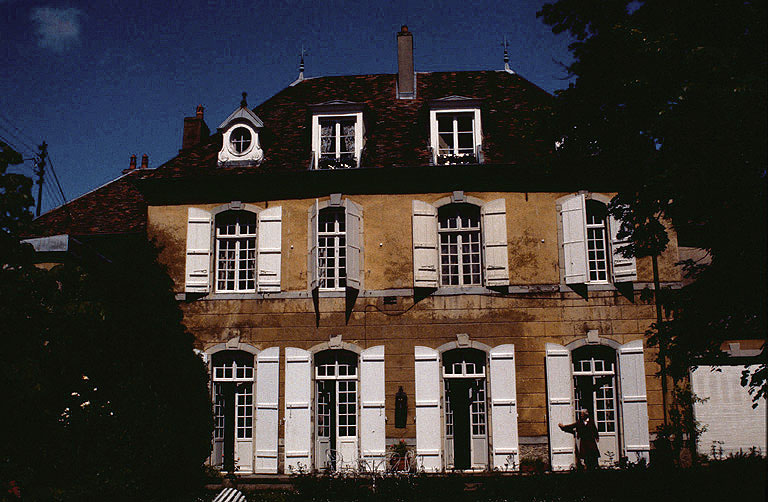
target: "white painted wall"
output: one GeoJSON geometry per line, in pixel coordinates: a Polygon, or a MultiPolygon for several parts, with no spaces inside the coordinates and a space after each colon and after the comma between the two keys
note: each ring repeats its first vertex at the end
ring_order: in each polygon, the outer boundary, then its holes
{"type": "Polygon", "coordinates": [[[699,453],[711,456],[711,447],[714,441],[722,441],[723,456],[742,450],[746,453],[752,445],[759,447],[763,455],[767,454],[766,443],[766,403],[764,399],[756,409],[752,409],[752,400],[746,389],[739,383],[744,366],[737,366],[721,366],[719,372],[712,370],[713,366],[701,366],[691,373],[692,390],[700,398],[709,398],[705,403],[694,403],[694,413],[697,420],[708,428],[701,436],[698,446],[699,453]]]}

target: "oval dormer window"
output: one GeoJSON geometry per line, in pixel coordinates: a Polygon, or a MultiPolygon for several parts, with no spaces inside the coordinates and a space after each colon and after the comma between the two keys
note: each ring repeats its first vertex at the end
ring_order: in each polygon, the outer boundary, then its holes
{"type": "Polygon", "coordinates": [[[237,155],[243,155],[249,151],[252,141],[252,135],[249,129],[241,126],[233,130],[230,136],[230,148],[232,152],[237,155]]]}

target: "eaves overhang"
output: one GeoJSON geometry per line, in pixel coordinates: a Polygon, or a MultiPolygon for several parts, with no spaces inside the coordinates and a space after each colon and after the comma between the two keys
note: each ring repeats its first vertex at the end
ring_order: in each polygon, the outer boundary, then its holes
{"type": "Polygon", "coordinates": [[[321,197],[332,193],[377,195],[417,193],[442,193],[460,190],[467,192],[515,192],[519,193],[540,192],[566,193],[584,190],[608,193],[616,191],[616,187],[603,178],[588,180],[582,175],[551,172],[543,166],[507,164],[453,166],[413,166],[366,168],[322,171],[235,171],[228,173],[221,170],[175,178],[148,178],[134,180],[135,185],[150,206],[193,203],[212,203],[231,200],[264,201],[321,197]]]}

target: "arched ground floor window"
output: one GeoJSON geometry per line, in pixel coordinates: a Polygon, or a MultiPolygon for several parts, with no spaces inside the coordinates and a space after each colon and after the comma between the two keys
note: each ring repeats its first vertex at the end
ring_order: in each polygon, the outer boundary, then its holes
{"type": "Polygon", "coordinates": [[[552,470],[566,470],[575,465],[576,441],[572,435],[559,429],[558,423],[568,424],[575,422],[577,409],[587,409],[593,418],[599,434],[600,464],[611,465],[618,463],[622,457],[633,463],[649,460],[649,438],[644,354],[642,340],[636,340],[622,345],[602,338],[600,344],[588,344],[581,340],[566,347],[550,343],[546,343],[546,380],[548,411],[550,458],[552,470]]]}
{"type": "Polygon", "coordinates": [[[279,350],[276,346],[260,350],[235,339],[209,348],[204,357],[209,366],[214,429],[212,450],[209,464],[226,472],[249,473],[278,473],[278,402],[279,350]]]}
{"type": "Polygon", "coordinates": [[[384,345],[362,349],[352,344],[339,342],[333,346],[326,342],[309,350],[291,347],[285,348],[285,472],[334,471],[345,470],[382,469],[386,451],[384,397],[385,380],[384,369],[384,345]]]}
{"type": "Polygon", "coordinates": [[[461,344],[450,343],[436,349],[420,346],[415,347],[416,458],[418,467],[427,471],[496,469],[503,470],[517,470],[519,465],[515,363],[514,346],[510,344],[489,347],[479,343],[465,341],[461,344]]]}
{"type": "Polygon", "coordinates": [[[344,350],[326,350],[315,355],[314,362],[315,392],[315,468],[319,470],[335,470],[347,466],[356,466],[358,454],[358,354],[344,350]]]}
{"type": "Polygon", "coordinates": [[[443,354],[442,366],[443,372],[444,402],[443,413],[445,433],[444,438],[445,461],[447,469],[485,469],[488,464],[488,424],[486,382],[486,353],[475,349],[454,349],[443,354]]]}
{"type": "Polygon", "coordinates": [[[229,350],[212,354],[212,385],[214,420],[214,441],[211,464],[229,472],[238,471],[249,472],[253,470],[254,391],[255,376],[254,354],[237,350],[229,350]]]}

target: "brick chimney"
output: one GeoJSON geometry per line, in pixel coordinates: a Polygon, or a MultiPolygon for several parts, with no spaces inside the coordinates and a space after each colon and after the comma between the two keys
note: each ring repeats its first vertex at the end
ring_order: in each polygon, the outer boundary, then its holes
{"type": "Polygon", "coordinates": [[[148,169],[148,156],[147,154],[143,154],[142,157],[140,169],[148,169]]]}
{"type": "Polygon", "coordinates": [[[416,77],[414,69],[413,50],[413,38],[406,25],[403,25],[397,35],[398,74],[397,83],[397,95],[398,99],[413,99],[415,96],[416,77]]]}
{"type": "Polygon", "coordinates": [[[123,174],[126,174],[132,171],[136,170],[136,156],[135,154],[131,155],[129,166],[128,168],[123,170],[123,174]]]}
{"type": "Polygon", "coordinates": [[[181,151],[195,146],[207,139],[210,134],[210,130],[204,121],[204,109],[202,105],[198,105],[196,109],[196,115],[193,117],[186,117],[185,116],[181,151]]]}

